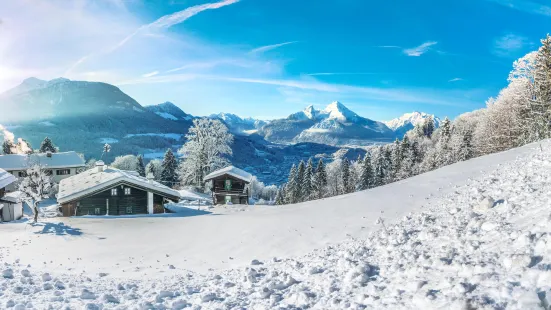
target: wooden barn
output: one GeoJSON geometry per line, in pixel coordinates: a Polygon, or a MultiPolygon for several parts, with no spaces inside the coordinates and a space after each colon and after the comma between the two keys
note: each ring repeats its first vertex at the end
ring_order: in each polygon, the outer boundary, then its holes
{"type": "Polygon", "coordinates": [[[214,204],[248,204],[249,198],[249,190],[248,186],[252,180],[252,175],[243,170],[232,166],[231,166],[215,171],[207,175],[204,179],[205,182],[212,182],[211,190],[214,204]]]}
{"type": "Polygon", "coordinates": [[[179,193],[174,190],[155,181],[139,176],[135,171],[125,171],[105,166],[103,162],[99,161],[95,168],[63,180],[59,183],[59,191],[56,198],[61,207],[63,216],[104,215],[124,215],[143,214],[164,213],[164,204],[171,201],[179,202],[179,193]]]}

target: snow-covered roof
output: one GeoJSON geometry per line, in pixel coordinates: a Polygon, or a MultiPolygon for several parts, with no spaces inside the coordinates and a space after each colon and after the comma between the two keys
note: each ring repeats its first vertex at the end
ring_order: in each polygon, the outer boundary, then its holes
{"type": "Polygon", "coordinates": [[[227,174],[232,176],[238,179],[242,180],[246,182],[250,182],[253,176],[249,173],[241,169],[237,168],[233,166],[228,166],[228,167],[214,171],[207,175],[204,179],[206,181],[210,180],[219,176],[221,176],[227,174]]]}
{"type": "Polygon", "coordinates": [[[155,192],[162,193],[175,198],[181,196],[178,192],[168,187],[157,182],[138,175],[134,172],[121,170],[105,166],[101,172],[96,168],[91,169],[79,174],[67,178],[60,181],[57,197],[58,203],[63,203],[71,201],[108,188],[121,182],[132,184],[144,188],[149,189],[155,192]]]}
{"type": "Polygon", "coordinates": [[[16,181],[16,180],[15,176],[0,168],[0,189],[3,188],[16,181]]]}
{"type": "Polygon", "coordinates": [[[13,203],[17,203],[21,202],[21,197],[20,199],[21,193],[20,191],[16,191],[14,192],[10,192],[5,194],[0,200],[9,202],[13,203]]]}
{"type": "Polygon", "coordinates": [[[50,158],[47,153],[34,153],[29,155],[23,154],[12,154],[0,156],[0,168],[8,171],[21,170],[27,169],[31,164],[38,163],[49,168],[64,168],[85,167],[85,160],[73,151],[69,152],[52,153],[50,158]]]}

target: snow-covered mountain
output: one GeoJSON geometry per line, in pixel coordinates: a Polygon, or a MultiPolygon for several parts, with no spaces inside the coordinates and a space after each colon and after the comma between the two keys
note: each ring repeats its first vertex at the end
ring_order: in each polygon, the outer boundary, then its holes
{"type": "Polygon", "coordinates": [[[193,119],[193,116],[184,112],[184,111],[171,102],[165,102],[157,105],[145,106],[145,108],[154,113],[166,119],[176,121],[181,120],[185,121],[189,121],[193,119]]]}
{"type": "Polygon", "coordinates": [[[322,110],[317,110],[313,106],[309,106],[303,111],[292,114],[287,118],[273,121],[262,128],[259,132],[269,141],[289,143],[306,142],[311,142],[334,145],[344,145],[348,144],[361,145],[371,144],[374,142],[391,140],[395,135],[385,124],[362,117],[357,114],[338,101],[335,101],[322,110]]]}
{"type": "Polygon", "coordinates": [[[400,138],[408,131],[412,129],[419,124],[423,124],[427,118],[432,117],[435,124],[435,128],[439,127],[441,120],[434,115],[415,111],[411,113],[406,113],[400,117],[384,122],[387,126],[389,128],[395,132],[396,136],[400,138]]]}
{"type": "Polygon", "coordinates": [[[242,118],[235,114],[221,112],[223,113],[214,114],[210,115],[209,118],[218,119],[222,121],[227,125],[231,132],[239,134],[248,134],[255,133],[261,128],[268,123],[265,121],[252,118],[242,118]]]}

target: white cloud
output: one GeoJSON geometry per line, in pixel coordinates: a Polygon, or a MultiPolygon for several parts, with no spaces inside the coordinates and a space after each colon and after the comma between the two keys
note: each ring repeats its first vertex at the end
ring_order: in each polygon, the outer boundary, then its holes
{"type": "Polygon", "coordinates": [[[298,41],[288,41],[290,42],[285,42],[277,44],[269,45],[264,46],[256,48],[250,51],[251,54],[263,53],[269,51],[276,49],[283,46],[293,44],[298,43],[298,41]]]}
{"type": "Polygon", "coordinates": [[[507,34],[494,40],[493,53],[501,57],[509,57],[517,55],[523,48],[531,44],[527,38],[519,35],[513,34],[507,34]]]}
{"type": "Polygon", "coordinates": [[[488,1],[517,10],[533,14],[541,15],[551,17],[551,6],[545,5],[528,0],[486,0],[488,1]]]}
{"type": "Polygon", "coordinates": [[[405,49],[403,51],[406,55],[416,57],[423,55],[431,49],[431,47],[437,44],[438,43],[434,41],[430,41],[424,43],[419,46],[413,48],[405,49]]]}
{"type": "Polygon", "coordinates": [[[320,72],[316,73],[310,73],[305,75],[312,76],[324,76],[343,75],[375,75],[378,73],[366,72],[320,72]]]}
{"type": "Polygon", "coordinates": [[[152,77],[159,74],[159,71],[152,71],[154,72],[147,73],[142,75],[142,77],[149,78],[147,77],[152,77]]]}
{"type": "Polygon", "coordinates": [[[459,78],[454,78],[452,79],[451,79],[447,82],[457,82],[462,81],[465,79],[459,78]]]}

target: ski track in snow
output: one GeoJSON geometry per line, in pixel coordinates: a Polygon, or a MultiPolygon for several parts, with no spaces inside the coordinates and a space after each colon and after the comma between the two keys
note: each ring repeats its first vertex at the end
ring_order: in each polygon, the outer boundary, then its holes
{"type": "MultiPolygon", "coordinates": [[[[551,302],[551,219],[551,142],[542,143],[543,151],[536,145],[528,146],[532,151],[515,161],[507,162],[488,174],[473,179],[441,197],[428,200],[425,207],[398,220],[391,219],[378,221],[380,228],[371,232],[366,238],[349,240],[300,257],[260,261],[252,260],[250,266],[204,273],[183,272],[160,279],[131,279],[101,274],[44,273],[43,269],[25,265],[16,260],[2,262],[0,278],[0,308],[17,309],[181,309],[189,307],[193,309],[343,309],[548,309],[551,302]]],[[[5,260],[3,252],[9,252],[11,247],[26,246],[24,240],[18,244],[0,246],[0,261],[5,260]]]]}

